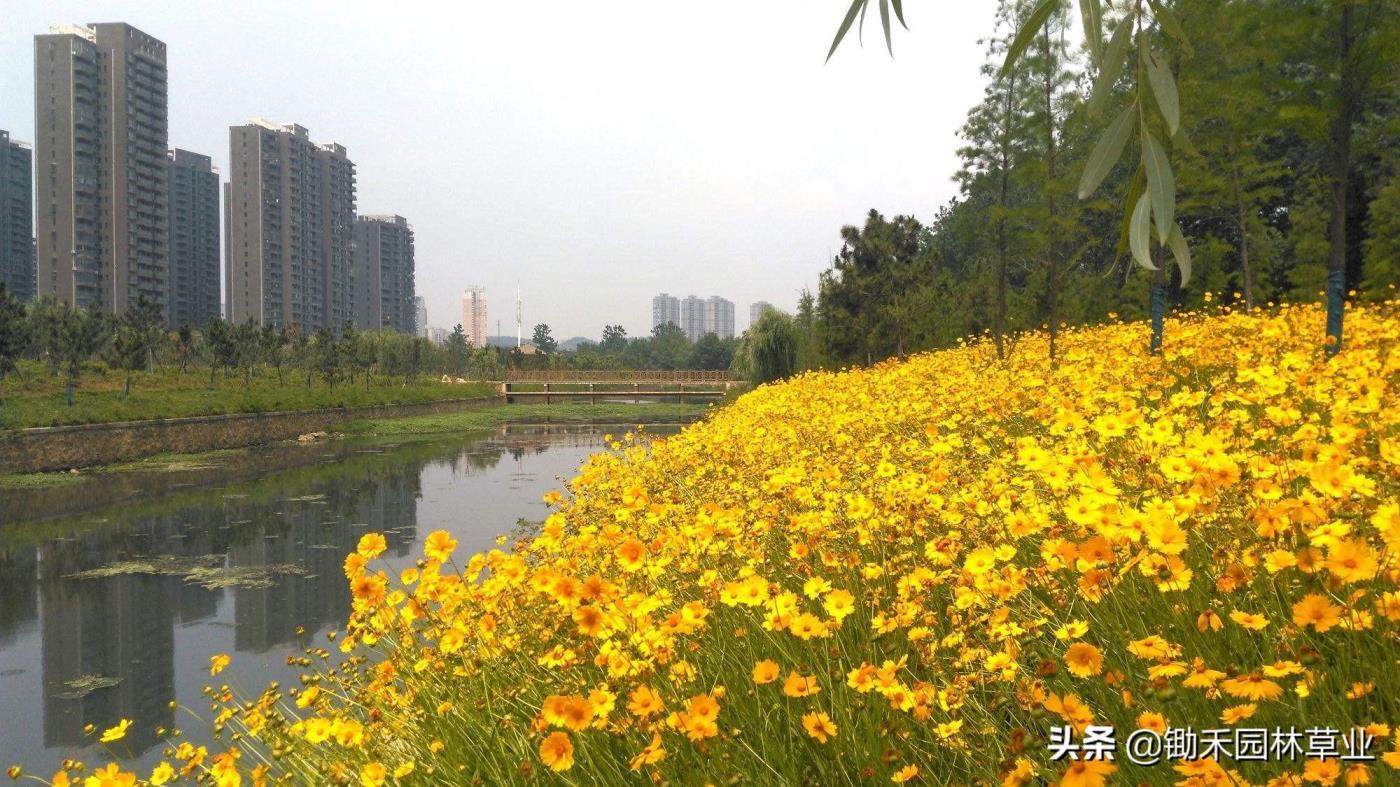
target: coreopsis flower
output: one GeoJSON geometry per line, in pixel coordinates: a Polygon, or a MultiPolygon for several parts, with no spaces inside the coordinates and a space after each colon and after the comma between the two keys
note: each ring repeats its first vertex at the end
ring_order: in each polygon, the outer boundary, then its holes
{"type": "Polygon", "coordinates": [[[356,551],[364,560],[372,560],[376,558],[387,549],[387,543],[385,537],[380,533],[371,532],[364,535],[359,540],[356,551]]]}
{"type": "Polygon", "coordinates": [[[632,714],[641,718],[646,718],[664,711],[664,703],[659,693],[649,686],[642,685],[637,687],[630,692],[627,708],[632,714]]]}
{"type": "Polygon", "coordinates": [[[457,540],[444,530],[437,530],[429,534],[424,544],[424,552],[431,559],[443,562],[450,560],[457,545],[457,540]]]}
{"type": "Polygon", "coordinates": [[[1319,633],[1323,633],[1334,627],[1340,622],[1343,612],[1342,608],[1332,603],[1328,597],[1317,593],[1311,593],[1292,606],[1293,623],[1300,626],[1311,626],[1319,633]]]}
{"type": "Polygon", "coordinates": [[[808,735],[814,738],[820,743],[825,743],[837,734],[837,728],[826,712],[814,712],[805,714],[802,718],[802,724],[808,735]]]}
{"type": "Polygon", "coordinates": [[[1095,645],[1083,642],[1074,642],[1067,651],[1064,658],[1069,671],[1078,677],[1085,678],[1101,674],[1103,670],[1103,654],[1095,645]]]}
{"type": "Polygon", "coordinates": [[[131,719],[121,719],[118,724],[103,731],[99,739],[99,743],[111,743],[123,739],[133,722],[131,719]]]}
{"type": "Polygon", "coordinates": [[[1060,787],[1103,787],[1107,782],[1107,777],[1117,771],[1117,766],[1110,762],[1099,760],[1081,760],[1072,763],[1061,775],[1059,783],[1060,787]]]}
{"type": "Polygon", "coordinates": [[[209,673],[211,677],[219,674],[230,664],[230,657],[226,654],[221,653],[211,656],[209,673]]]}
{"type": "Polygon", "coordinates": [[[795,671],[791,671],[785,681],[783,691],[785,695],[792,697],[805,697],[814,695],[820,692],[821,688],[815,676],[804,676],[795,671]]]}
{"type": "Polygon", "coordinates": [[[553,771],[560,772],[568,770],[574,765],[574,748],[572,742],[567,734],[562,732],[553,732],[540,743],[539,754],[542,762],[553,771]]]}
{"type": "Polygon", "coordinates": [[[780,672],[779,666],[775,661],[765,659],[755,663],[752,672],[752,678],[755,684],[761,685],[770,683],[776,680],[780,672]]]}

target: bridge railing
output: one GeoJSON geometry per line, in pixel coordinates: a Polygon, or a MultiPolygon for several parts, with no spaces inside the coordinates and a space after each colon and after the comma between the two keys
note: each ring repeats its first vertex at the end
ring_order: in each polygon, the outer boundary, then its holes
{"type": "Polygon", "coordinates": [[[615,371],[539,370],[508,370],[504,382],[556,383],[622,383],[643,382],[666,383],[741,383],[745,381],[734,378],[726,371],[692,370],[637,370],[615,371]]]}

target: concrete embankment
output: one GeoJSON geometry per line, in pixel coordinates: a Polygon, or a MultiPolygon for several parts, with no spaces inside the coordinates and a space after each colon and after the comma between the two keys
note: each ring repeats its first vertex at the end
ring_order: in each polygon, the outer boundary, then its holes
{"type": "Polygon", "coordinates": [[[440,414],[473,410],[504,403],[501,397],[478,397],[422,403],[285,412],[245,413],[170,419],[23,429],[0,434],[0,475],[57,470],[115,463],[165,453],[190,453],[249,446],[293,438],[310,432],[332,430],[342,424],[356,420],[440,414]]]}

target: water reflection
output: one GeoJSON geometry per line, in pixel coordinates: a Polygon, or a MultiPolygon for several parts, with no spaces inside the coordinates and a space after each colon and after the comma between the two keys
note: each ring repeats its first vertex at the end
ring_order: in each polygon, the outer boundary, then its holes
{"type": "Polygon", "coordinates": [[[0,500],[0,651],[0,765],[14,761],[47,767],[65,756],[82,756],[93,739],[84,726],[103,728],[125,718],[137,720],[121,744],[147,765],[159,757],[157,729],[177,724],[169,701],[201,709],[200,687],[208,680],[207,657],[218,651],[239,651],[226,680],[249,689],[294,677],[283,661],[297,647],[299,626],[314,634],[341,624],[351,604],[341,562],[366,531],[384,532],[391,562],[410,563],[429,531],[447,528],[468,552],[492,547],[495,535],[511,531],[519,518],[542,519],[541,494],[573,474],[586,455],[602,448],[601,426],[506,427],[488,435],[402,442],[346,441],[231,456],[221,466],[234,480],[191,489],[220,473],[218,465],[150,475],[153,492],[141,496],[139,478],[124,478],[114,492],[107,478],[66,493],[88,498],[83,516],[44,517],[74,505],[50,492],[52,507],[33,496],[0,500]],[[250,460],[261,466],[262,477],[247,479],[250,460]],[[119,500],[103,505],[103,493],[119,500]]]}

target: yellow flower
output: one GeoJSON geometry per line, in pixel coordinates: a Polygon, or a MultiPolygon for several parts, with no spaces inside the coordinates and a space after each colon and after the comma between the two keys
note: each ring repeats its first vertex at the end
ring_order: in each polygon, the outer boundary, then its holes
{"type": "Polygon", "coordinates": [[[1065,655],[1065,662],[1070,672],[1076,676],[1083,678],[1099,675],[1103,670],[1103,659],[1102,652],[1094,645],[1083,642],[1076,642],[1070,646],[1065,655]]]}
{"type": "Polygon", "coordinates": [[[1232,621],[1247,629],[1257,631],[1268,627],[1269,623],[1268,618],[1262,615],[1235,610],[1231,612],[1229,616],[1232,621]]]}
{"type": "Polygon", "coordinates": [[[803,676],[793,670],[785,680],[783,691],[785,695],[792,697],[803,697],[815,695],[821,691],[820,686],[814,676],[803,676]]]}
{"type": "Polygon", "coordinates": [[[1257,705],[1253,703],[1247,703],[1229,707],[1224,710],[1221,715],[1221,721],[1226,724],[1233,725],[1254,715],[1257,710],[1257,705]]]}
{"type": "Polygon", "coordinates": [[[1342,609],[1334,604],[1324,595],[1313,593],[1306,596],[1292,606],[1293,622],[1299,626],[1311,626],[1319,633],[1325,632],[1337,625],[1341,618],[1342,609]]]}
{"type": "Polygon", "coordinates": [[[770,683],[776,680],[780,672],[779,664],[771,660],[762,660],[755,663],[752,672],[752,678],[755,684],[761,685],[770,683]]]}
{"type": "Polygon", "coordinates": [[[646,554],[646,547],[638,539],[629,539],[618,547],[615,553],[620,566],[627,572],[634,572],[643,567],[646,554]]]}
{"type": "Polygon", "coordinates": [[[436,530],[428,535],[424,544],[424,552],[429,558],[442,562],[448,562],[457,546],[457,541],[446,530],[436,530]]]}
{"type": "Polygon", "coordinates": [[[664,710],[664,703],[658,692],[648,686],[643,685],[635,688],[629,695],[628,710],[634,715],[643,718],[660,713],[664,710]]]}
{"type": "Polygon", "coordinates": [[[662,746],[662,740],[659,734],[653,733],[651,741],[641,752],[633,757],[630,762],[630,769],[634,771],[640,770],[645,765],[651,765],[661,762],[666,756],[667,752],[662,746]]]}
{"type": "Polygon", "coordinates": [[[387,770],[384,765],[378,762],[370,762],[361,769],[360,776],[360,781],[361,787],[382,787],[387,777],[387,770]]]}
{"type": "Polygon", "coordinates": [[[364,534],[359,540],[356,551],[359,556],[366,560],[373,560],[381,554],[387,549],[387,543],[385,538],[381,533],[372,532],[364,534]]]}
{"type": "Polygon", "coordinates": [[[826,595],[823,602],[824,609],[834,620],[841,621],[854,612],[854,596],[846,590],[833,590],[826,595]]]}
{"type": "Polygon", "coordinates": [[[891,776],[891,782],[898,784],[903,784],[915,778],[919,773],[919,768],[913,764],[907,764],[893,773],[891,776]]]}
{"type": "Polygon", "coordinates": [[[85,778],[83,787],[133,787],[136,783],[135,773],[123,772],[116,763],[110,763],[104,767],[93,771],[91,775],[85,778]]]}
{"type": "Polygon", "coordinates": [[[174,768],[166,762],[162,760],[153,770],[149,780],[154,785],[158,787],[167,783],[174,779],[176,775],[174,768]]]}
{"type": "Polygon", "coordinates": [[[110,743],[120,740],[125,737],[128,729],[134,721],[127,719],[122,719],[118,724],[103,731],[99,739],[99,743],[110,743]]]}
{"type": "Polygon", "coordinates": [[[803,726],[809,736],[817,739],[819,743],[825,743],[837,734],[837,728],[826,712],[814,712],[805,714],[802,718],[803,726]]]}
{"type": "Polygon", "coordinates": [[[1103,787],[1107,782],[1106,777],[1117,771],[1115,765],[1106,761],[1096,760],[1089,761],[1081,760],[1072,763],[1061,776],[1059,783],[1059,787],[1103,787]]]}
{"type": "Polygon", "coordinates": [[[545,738],[540,745],[539,754],[542,762],[552,770],[560,772],[570,769],[574,763],[574,747],[568,735],[562,732],[554,732],[545,738]]]}
{"type": "Polygon", "coordinates": [[[230,657],[226,654],[221,653],[213,655],[210,659],[210,676],[216,676],[222,672],[230,663],[230,657]]]}

